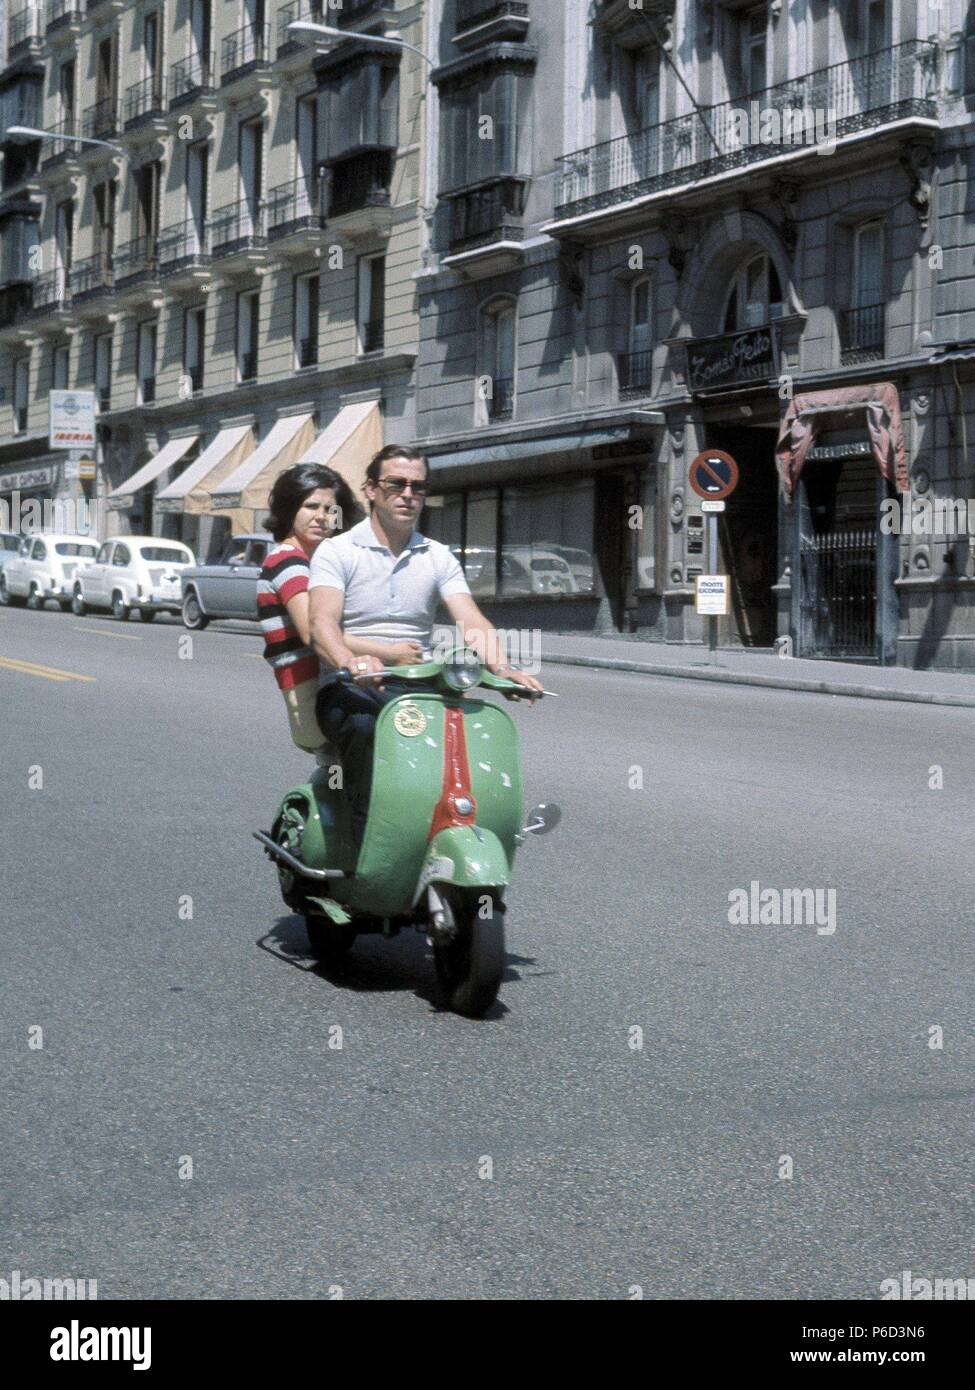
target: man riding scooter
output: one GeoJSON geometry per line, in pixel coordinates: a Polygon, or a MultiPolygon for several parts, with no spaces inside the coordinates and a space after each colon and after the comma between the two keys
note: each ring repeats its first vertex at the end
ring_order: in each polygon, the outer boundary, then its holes
{"type": "MultiPolygon", "coordinates": [[[[342,536],[322,543],[312,557],[309,584],[311,640],[316,651],[331,671],[345,670],[363,678],[383,670],[384,662],[373,656],[355,657],[342,632],[379,642],[415,644],[415,652],[398,663],[419,662],[430,645],[438,602],[442,600],[452,620],[462,628],[465,640],[491,672],[541,696],[541,682],[507,664],[498,632],[476,605],[459,563],[448,547],[421,535],[415,528],[428,491],[429,469],[422,453],[406,446],[388,445],[373,458],[366,471],[365,491],[371,515],[342,536]]],[[[391,677],[360,681],[357,686],[326,673],[317,700],[317,722],[340,751],[355,843],[360,846],[364,835],[372,777],[372,748],[376,722],[383,705],[404,692],[405,684],[391,677]]]]}

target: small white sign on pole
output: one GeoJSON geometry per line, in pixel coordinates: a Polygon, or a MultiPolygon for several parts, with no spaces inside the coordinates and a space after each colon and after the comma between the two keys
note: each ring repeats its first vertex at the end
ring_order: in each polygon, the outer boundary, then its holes
{"type": "Polygon", "coordinates": [[[81,451],[94,448],[96,443],[95,422],[95,391],[51,390],[49,394],[49,448],[81,451]]]}
{"type": "Polygon", "coordinates": [[[728,616],[729,608],[729,584],[727,575],[701,575],[696,577],[695,596],[695,606],[697,614],[705,616],[728,616]]]}

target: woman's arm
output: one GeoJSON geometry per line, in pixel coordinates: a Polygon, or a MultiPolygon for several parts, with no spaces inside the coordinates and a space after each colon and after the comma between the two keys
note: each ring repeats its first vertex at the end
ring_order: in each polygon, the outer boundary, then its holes
{"type": "Polygon", "coordinates": [[[375,656],[388,665],[419,663],[422,659],[422,648],[419,642],[413,641],[386,642],[374,641],[351,634],[343,633],[347,645],[354,654],[375,656]]]}

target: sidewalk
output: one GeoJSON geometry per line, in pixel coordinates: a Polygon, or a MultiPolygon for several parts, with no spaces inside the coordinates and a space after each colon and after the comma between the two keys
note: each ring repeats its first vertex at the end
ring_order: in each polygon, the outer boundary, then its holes
{"type": "Polygon", "coordinates": [[[901,667],[880,667],[850,663],[779,657],[766,651],[719,649],[711,661],[706,647],[680,646],[642,641],[637,637],[552,634],[543,631],[541,639],[542,665],[561,664],[638,672],[659,677],[673,677],[855,697],[975,708],[975,675],[946,671],[917,671],[901,667]]]}

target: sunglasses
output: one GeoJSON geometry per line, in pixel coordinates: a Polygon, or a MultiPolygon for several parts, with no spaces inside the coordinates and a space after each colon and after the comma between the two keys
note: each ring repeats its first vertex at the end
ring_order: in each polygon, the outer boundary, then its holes
{"type": "Polygon", "coordinates": [[[396,495],[403,493],[407,486],[411,487],[415,496],[425,496],[428,492],[428,483],[398,476],[381,478],[379,484],[387,494],[396,495]]]}

